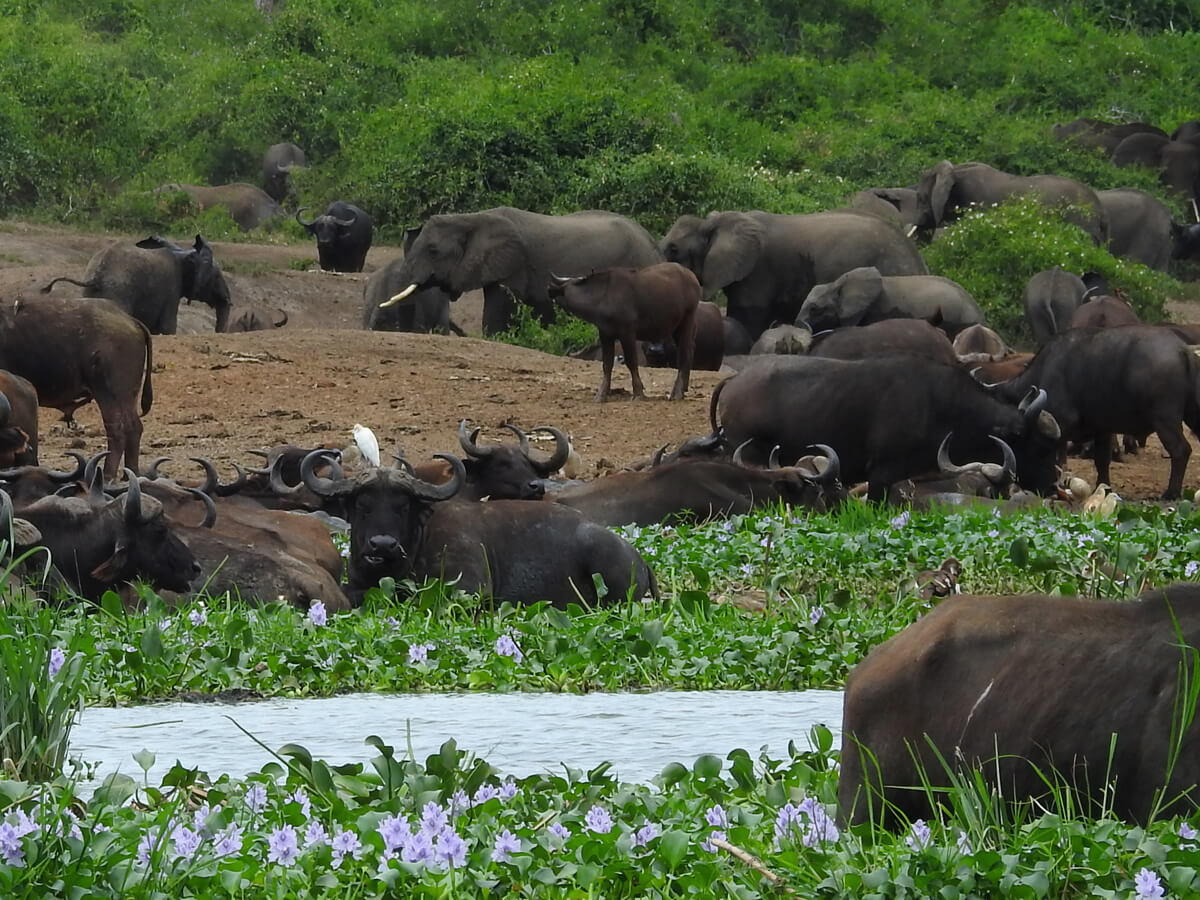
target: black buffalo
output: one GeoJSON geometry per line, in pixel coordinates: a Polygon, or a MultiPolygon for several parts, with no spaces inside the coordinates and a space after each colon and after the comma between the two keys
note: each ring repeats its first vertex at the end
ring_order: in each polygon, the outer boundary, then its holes
{"type": "Polygon", "coordinates": [[[1047,596],[959,596],[948,599],[913,625],[877,647],[851,672],[845,691],[839,796],[841,818],[852,823],[934,817],[925,784],[940,792],[950,781],[945,768],[976,768],[989,787],[1011,801],[1047,800],[1055,778],[1075,813],[1099,814],[1105,806],[1124,819],[1146,822],[1160,795],[1164,813],[1193,811],[1200,774],[1200,725],[1193,721],[1181,736],[1175,769],[1168,769],[1170,740],[1179,714],[1181,680],[1193,664],[1190,648],[1200,646],[1200,585],[1184,584],[1150,592],[1130,603],[1047,596]],[[1186,801],[1175,802],[1182,792],[1191,790],[1186,801]]]}
{"type": "Polygon", "coordinates": [[[361,272],[373,238],[373,226],[370,216],[357,206],[334,200],[327,208],[325,213],[310,222],[303,221],[299,215],[308,207],[297,209],[296,220],[316,239],[320,268],[326,271],[345,272],[361,272]]]}
{"type": "Polygon", "coordinates": [[[974,460],[995,459],[1000,453],[991,436],[999,436],[1014,448],[1020,484],[1044,494],[1054,490],[1058,426],[1044,410],[1046,394],[1038,391],[1014,405],[997,398],[960,368],[905,353],[858,360],[839,360],[791,356],[762,358],[717,386],[709,406],[713,430],[722,425],[732,446],[750,440],[760,456],[779,444],[781,461],[796,460],[811,444],[830,444],[841,459],[842,477],[846,482],[869,481],[868,497],[882,501],[893,482],[934,470],[941,441],[953,431],[952,456],[974,460]]]}
{"type": "Polygon", "coordinates": [[[550,457],[535,456],[531,451],[527,434],[519,428],[507,423],[501,426],[513,432],[518,437],[518,446],[477,444],[480,427],[468,432],[466,420],[461,420],[459,432],[459,442],[467,456],[464,462],[466,481],[457,497],[466,500],[494,499],[537,500],[542,498],[545,492],[544,480],[565,464],[571,449],[570,441],[562,431],[548,426],[534,427],[533,432],[546,432],[554,437],[556,449],[550,457]]]}
{"type": "Polygon", "coordinates": [[[558,504],[500,500],[479,504],[445,503],[459,491],[466,479],[464,464],[456,456],[440,455],[454,470],[450,482],[434,485],[415,476],[408,467],[377,466],[351,479],[316,476],[315,467],[326,451],[316,451],[305,458],[301,471],[305,485],[317,495],[342,499],[351,525],[348,591],[353,602],[383,577],[423,579],[440,578],[469,593],[479,592],[496,600],[520,604],[546,600],[559,607],[581,600],[594,603],[598,598],[593,576],[601,576],[610,601],[659,595],[653,573],[635,549],[611,531],[558,504]]]}

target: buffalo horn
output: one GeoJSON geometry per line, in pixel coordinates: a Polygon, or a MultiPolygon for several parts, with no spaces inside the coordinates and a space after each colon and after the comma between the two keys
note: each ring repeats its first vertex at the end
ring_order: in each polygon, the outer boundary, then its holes
{"type": "Polygon", "coordinates": [[[828,461],[824,470],[818,476],[808,479],[814,483],[827,484],[836,481],[840,476],[840,458],[834,449],[826,444],[814,444],[805,449],[819,451],[825,455],[828,461]]]}
{"type": "Polygon", "coordinates": [[[412,465],[403,455],[402,451],[398,451],[392,456],[398,467],[402,468],[407,474],[415,478],[416,474],[412,465]]]}
{"type": "Polygon", "coordinates": [[[434,484],[418,478],[412,478],[410,482],[410,489],[414,496],[428,501],[440,501],[449,499],[457,493],[465,481],[466,477],[465,467],[461,459],[452,455],[437,453],[434,457],[444,460],[451,466],[453,474],[450,481],[440,484],[434,484]]]}
{"type": "Polygon", "coordinates": [[[663,458],[666,454],[668,445],[664,444],[653,453],[651,460],[651,468],[661,465],[663,458]]]}
{"type": "Polygon", "coordinates": [[[538,426],[532,431],[548,433],[554,437],[556,444],[555,452],[548,458],[540,461],[532,457],[528,450],[528,440],[523,442],[522,450],[535,470],[544,477],[548,476],[559,470],[566,463],[571,451],[570,440],[564,432],[552,426],[538,426]]]}
{"type": "Polygon", "coordinates": [[[206,476],[205,482],[200,488],[204,493],[213,496],[227,496],[237,493],[245,483],[247,473],[235,463],[234,466],[239,475],[233,483],[222,485],[219,480],[214,464],[206,458],[194,457],[189,457],[190,460],[197,463],[205,470],[206,476]]]}
{"type": "Polygon", "coordinates": [[[776,444],[771,450],[769,456],[767,466],[768,469],[778,469],[781,449],[780,445],[776,444]]]}
{"type": "Polygon", "coordinates": [[[348,227],[354,224],[357,220],[357,215],[349,219],[343,219],[332,217],[329,218],[339,227],[348,227]]]}
{"type": "Polygon", "coordinates": [[[170,460],[170,456],[159,456],[152,460],[146,472],[145,477],[150,480],[153,481],[163,477],[159,471],[159,468],[161,464],[170,460]]]}
{"type": "Polygon", "coordinates": [[[991,439],[1000,446],[1003,456],[1003,465],[998,467],[994,464],[986,464],[982,470],[989,479],[995,483],[1010,482],[1015,480],[1017,463],[1014,451],[1009,444],[997,436],[990,435],[991,439]]]}
{"type": "Polygon", "coordinates": [[[94,455],[85,462],[83,477],[83,481],[90,486],[96,483],[95,475],[102,461],[110,454],[107,450],[94,455]]]}
{"type": "Polygon", "coordinates": [[[524,456],[529,457],[529,442],[528,437],[525,432],[518,427],[509,423],[504,423],[501,427],[511,431],[517,436],[519,443],[519,449],[524,456]]]}
{"type": "MultiPolygon", "coordinates": [[[[53,481],[57,483],[74,482],[83,479],[86,463],[86,457],[77,450],[66,450],[63,454],[73,457],[77,463],[76,470],[69,472],[64,472],[48,469],[44,469],[46,475],[53,481]]],[[[10,480],[18,479],[31,471],[40,468],[36,466],[19,466],[0,470],[0,479],[10,480]]]]}
{"type": "Polygon", "coordinates": [[[574,280],[572,277],[560,276],[552,272],[550,274],[551,281],[558,286],[564,286],[574,280]]]}
{"type": "MultiPolygon", "coordinates": [[[[285,459],[281,453],[272,463],[268,471],[269,484],[272,492],[279,496],[295,496],[303,492],[304,484],[289,485],[284,481],[281,470],[285,459]]],[[[319,453],[328,451],[317,450],[312,453],[319,453]]]]}
{"type": "Polygon", "coordinates": [[[297,222],[307,229],[311,229],[315,222],[315,220],[306,223],[301,219],[300,214],[309,207],[304,206],[297,209],[295,216],[297,222]]]}
{"type": "Polygon", "coordinates": [[[478,427],[468,434],[467,427],[467,420],[460,420],[459,436],[459,442],[465,452],[473,458],[484,458],[490,455],[494,450],[494,446],[479,446],[476,441],[482,428],[478,427]]]}
{"type": "Polygon", "coordinates": [[[978,463],[972,463],[965,465],[956,465],[950,460],[948,447],[953,433],[951,430],[946,436],[941,443],[937,452],[937,463],[940,471],[947,475],[956,475],[978,471],[982,464],[978,463]]]}
{"type": "Polygon", "coordinates": [[[142,495],[140,483],[137,475],[126,466],[124,470],[128,483],[128,487],[125,495],[124,506],[124,517],[128,527],[137,527],[146,524],[152,520],[154,516],[142,516],[142,495]]]}
{"type": "MultiPolygon", "coordinates": [[[[315,471],[316,465],[322,461],[331,461],[333,451],[325,448],[319,448],[306,454],[301,464],[301,474],[303,485],[316,494],[323,497],[331,497],[348,490],[353,481],[348,482],[338,470],[336,479],[317,475],[315,471]]],[[[299,486],[295,489],[289,489],[289,493],[298,492],[299,486]]]]}
{"type": "Polygon", "coordinates": [[[206,511],[205,516],[199,526],[210,529],[214,526],[217,516],[217,510],[215,502],[210,495],[201,489],[193,488],[187,488],[188,492],[198,498],[205,506],[206,511]]]}
{"type": "Polygon", "coordinates": [[[754,438],[749,438],[740,444],[734,451],[732,458],[732,462],[736,465],[745,466],[746,464],[743,456],[743,452],[747,446],[753,443],[754,438]]]}
{"type": "Polygon", "coordinates": [[[379,304],[379,308],[387,308],[399,303],[407,298],[417,290],[419,284],[413,283],[387,300],[379,304]]]}
{"type": "Polygon", "coordinates": [[[1033,421],[1045,407],[1048,399],[1046,391],[1032,385],[1028,392],[1018,406],[1018,411],[1022,413],[1026,421],[1033,421]]]}

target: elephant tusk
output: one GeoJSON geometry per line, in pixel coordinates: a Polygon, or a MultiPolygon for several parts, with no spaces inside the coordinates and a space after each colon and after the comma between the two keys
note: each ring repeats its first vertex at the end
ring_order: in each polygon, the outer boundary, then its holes
{"type": "Polygon", "coordinates": [[[914,224],[907,226],[905,232],[905,236],[911,239],[915,235],[919,228],[914,224]]]}
{"type": "Polygon", "coordinates": [[[418,285],[413,283],[401,291],[379,305],[379,308],[387,308],[400,302],[408,297],[417,289],[418,285]]]}
{"type": "Polygon", "coordinates": [[[1191,200],[1191,204],[1193,211],[1194,216],[1197,222],[1200,222],[1200,208],[1198,208],[1196,200],[1194,196],[1191,200]]]}

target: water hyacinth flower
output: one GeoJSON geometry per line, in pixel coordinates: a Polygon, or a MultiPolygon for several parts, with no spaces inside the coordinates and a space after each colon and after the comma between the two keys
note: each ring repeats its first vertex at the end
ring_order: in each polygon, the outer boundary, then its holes
{"type": "Polygon", "coordinates": [[[506,802],[511,800],[518,796],[521,791],[520,787],[511,778],[504,781],[498,788],[498,798],[506,802]]]}
{"type": "Polygon", "coordinates": [[[932,836],[930,826],[922,819],[918,819],[911,824],[910,831],[905,840],[906,845],[911,849],[919,851],[929,848],[932,842],[932,836]]]}
{"type": "Polygon", "coordinates": [[[243,800],[246,806],[253,812],[260,812],[265,808],[267,801],[267,794],[264,786],[260,784],[254,784],[247,790],[243,800]]]}
{"type": "Polygon", "coordinates": [[[199,604],[188,613],[188,617],[189,621],[193,627],[200,627],[207,624],[207,614],[204,604],[199,604]]]}
{"type": "Polygon", "coordinates": [[[440,805],[433,801],[429,801],[423,809],[421,817],[421,829],[433,833],[438,833],[448,826],[448,817],[446,812],[440,805]]]}
{"type": "Polygon", "coordinates": [[[159,839],[158,830],[154,828],[150,828],[140,838],[136,852],[136,861],[143,866],[148,866],[152,855],[159,845],[159,839]]]}
{"type": "Polygon", "coordinates": [[[309,819],[311,812],[311,801],[303,787],[299,787],[285,798],[285,803],[294,803],[298,804],[305,819],[309,819]]]}
{"type": "Polygon", "coordinates": [[[1148,868],[1142,868],[1134,878],[1135,896],[1138,900],[1159,900],[1165,896],[1165,890],[1158,875],[1148,868]]]}
{"type": "Polygon", "coordinates": [[[593,805],[588,811],[585,817],[585,824],[588,829],[594,833],[599,834],[606,834],[612,831],[614,823],[612,817],[606,809],[598,805],[593,805]]]}
{"type": "Polygon", "coordinates": [[[410,645],[408,652],[409,664],[427,663],[429,651],[434,650],[436,646],[432,643],[420,643],[410,645]]]}
{"type": "Polygon", "coordinates": [[[809,624],[815,626],[824,617],[825,612],[822,606],[818,605],[810,609],[809,614],[809,624]]]}
{"type": "MultiPolygon", "coordinates": [[[[1180,824],[1178,834],[1182,841],[1194,841],[1200,834],[1192,825],[1185,821],[1180,824]]],[[[1180,843],[1181,849],[1195,850],[1198,846],[1194,843],[1180,843]]]]}
{"type": "Polygon", "coordinates": [[[420,830],[409,837],[400,849],[402,861],[409,863],[418,863],[428,865],[435,861],[435,853],[432,834],[424,830],[420,830]]]}
{"type": "Polygon", "coordinates": [[[802,845],[809,848],[816,848],[827,842],[836,842],[840,836],[839,829],[816,798],[807,797],[798,804],[787,803],[778,813],[775,824],[775,837],[776,847],[781,848],[782,841],[790,836],[793,831],[799,832],[802,845]]]}
{"type": "Polygon", "coordinates": [[[332,868],[339,868],[347,855],[356,860],[361,858],[363,851],[363,845],[356,832],[344,830],[337,828],[331,841],[332,855],[332,868]]]}
{"type": "Polygon", "coordinates": [[[499,797],[499,788],[491,784],[483,784],[477,790],[473,798],[472,805],[479,806],[491,800],[499,797]]]}
{"type": "Polygon", "coordinates": [[[716,840],[727,841],[727,832],[720,829],[714,829],[708,838],[701,842],[701,848],[707,852],[712,853],[717,853],[720,849],[711,841],[716,840]]]}
{"type": "Polygon", "coordinates": [[[961,855],[968,856],[973,855],[974,849],[966,832],[960,831],[957,836],[956,841],[956,848],[961,855]]]}
{"type": "Polygon", "coordinates": [[[304,841],[304,845],[305,849],[321,846],[329,842],[329,838],[328,833],[323,824],[317,821],[312,821],[308,826],[305,832],[304,841]]]}
{"type": "Polygon", "coordinates": [[[317,627],[324,627],[327,623],[327,614],[325,606],[323,602],[319,600],[314,600],[310,606],[307,615],[310,621],[317,627]]]}
{"type": "Polygon", "coordinates": [[[511,862],[511,854],[515,852],[521,852],[520,840],[506,827],[495,839],[491,859],[497,862],[511,862]]]}
{"type": "Polygon", "coordinates": [[[895,530],[903,529],[910,522],[910,512],[906,510],[890,520],[891,527],[895,530]]]}
{"type": "Polygon", "coordinates": [[[48,673],[50,678],[56,678],[65,663],[66,658],[64,651],[60,648],[55,647],[50,650],[48,661],[48,673]]]}
{"type": "Polygon", "coordinates": [[[412,836],[412,830],[409,822],[397,814],[385,818],[379,822],[377,829],[384,842],[385,850],[393,852],[404,847],[412,836]]]}
{"type": "Polygon", "coordinates": [[[495,653],[500,656],[512,657],[514,661],[518,663],[522,661],[525,656],[511,635],[505,634],[497,638],[494,648],[495,653]]]}
{"type": "Polygon", "coordinates": [[[1194,561],[1189,561],[1185,567],[1184,573],[1185,577],[1190,578],[1194,577],[1200,569],[1200,562],[1194,561]]]}
{"type": "Polygon", "coordinates": [[[434,840],[434,853],[439,863],[450,868],[462,868],[466,863],[466,855],[467,849],[466,844],[454,829],[446,828],[441,831],[434,840]]]}
{"type": "Polygon", "coordinates": [[[191,859],[200,845],[202,839],[199,833],[183,825],[178,825],[172,830],[171,837],[173,847],[174,859],[191,859]]]}
{"type": "Polygon", "coordinates": [[[237,855],[242,852],[243,842],[242,828],[235,824],[231,824],[220,834],[214,846],[214,851],[217,857],[222,858],[237,855]]]}
{"type": "Polygon", "coordinates": [[[632,838],[632,847],[637,848],[644,847],[648,845],[650,841],[661,835],[661,827],[656,823],[652,822],[648,822],[635,831],[632,838]]]}
{"type": "Polygon", "coordinates": [[[707,824],[714,827],[727,828],[729,824],[727,813],[719,803],[709,808],[705,814],[705,819],[707,824]]]}
{"type": "Polygon", "coordinates": [[[554,822],[546,831],[558,842],[560,846],[570,838],[572,834],[571,830],[560,822],[554,822]]]}
{"type": "Polygon", "coordinates": [[[272,831],[268,838],[268,862],[277,863],[286,867],[294,865],[299,855],[299,850],[296,829],[290,825],[286,825],[272,831]]]}
{"type": "Polygon", "coordinates": [[[8,822],[3,822],[0,826],[0,856],[6,864],[15,867],[24,867],[25,853],[21,837],[16,827],[8,822]]]}

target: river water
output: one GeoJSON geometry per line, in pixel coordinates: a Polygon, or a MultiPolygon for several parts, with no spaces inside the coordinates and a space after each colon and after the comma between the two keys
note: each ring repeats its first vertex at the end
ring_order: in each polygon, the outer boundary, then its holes
{"type": "Polygon", "coordinates": [[[809,750],[808,733],[812,724],[825,724],[840,738],[842,692],[812,690],[799,692],[744,691],[560,694],[551,693],[357,694],[325,699],[271,700],[237,704],[168,704],[86,709],[72,732],[70,756],[99,764],[98,779],[117,771],[142,778],[131,754],[144,748],[157,756],[148,781],[156,785],[176,761],[215,776],[222,773],[243,777],[274,758],[235,726],[239,724],[273,750],[289,742],[303,745],[314,757],[336,764],[367,760],[377,753],[363,739],[376,734],[405,757],[410,740],[415,758],[421,762],[450,738],[503,773],[519,777],[540,772],[562,773],[562,763],[585,770],[609,760],[622,781],[647,782],[671,761],[691,765],[700,754],[726,755],[734,748],[745,748],[754,758],[765,745],[774,759],[786,759],[788,741],[809,750]]]}

